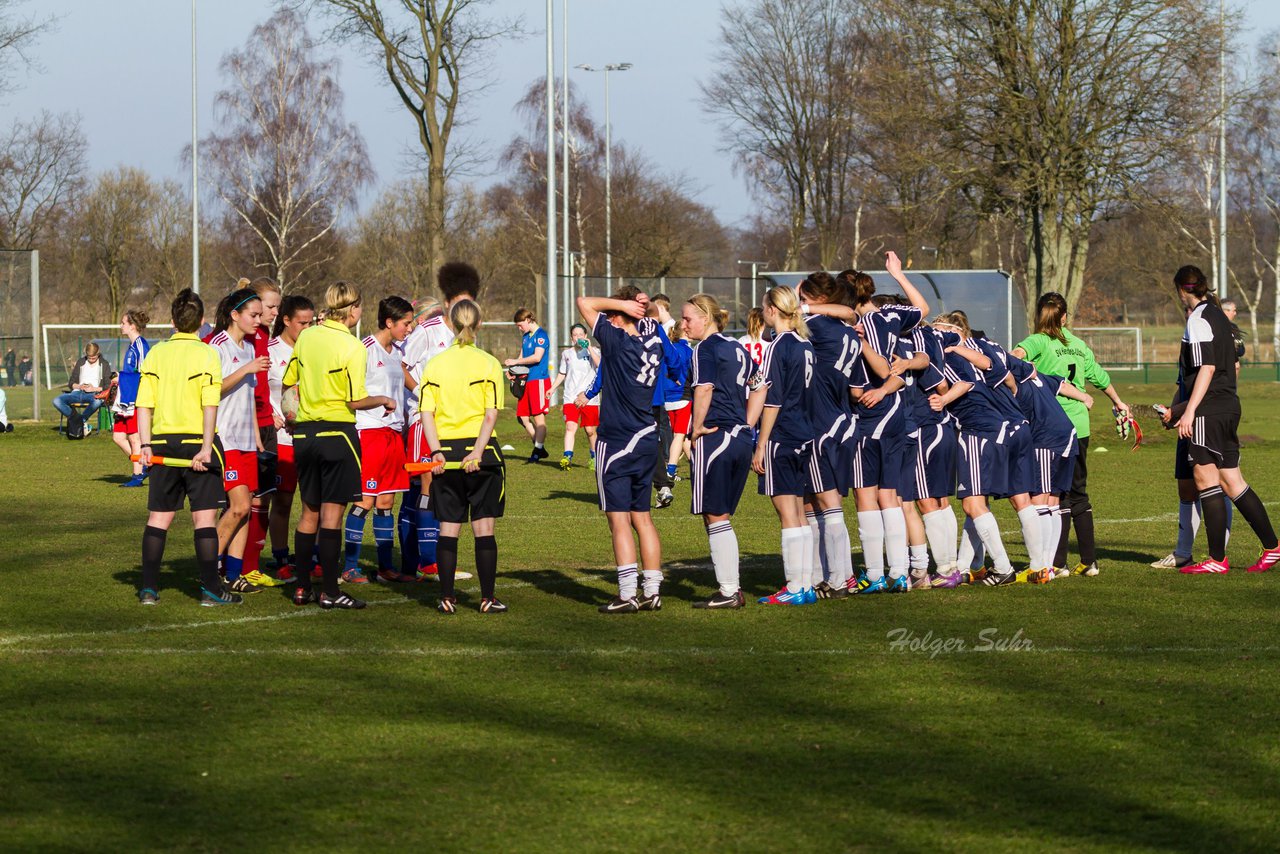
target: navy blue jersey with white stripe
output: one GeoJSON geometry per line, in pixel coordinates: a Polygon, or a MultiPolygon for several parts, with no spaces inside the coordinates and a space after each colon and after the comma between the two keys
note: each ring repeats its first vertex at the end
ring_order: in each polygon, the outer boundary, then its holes
{"type": "MultiPolygon", "coordinates": [[[[907,370],[902,375],[904,386],[900,393],[903,404],[905,431],[907,435],[914,434],[920,425],[919,416],[921,407],[928,409],[928,402],[916,382],[915,371],[907,370]]],[[[903,360],[913,359],[916,351],[912,336],[898,337],[896,348],[896,355],[903,360]]]]}
{"type": "Polygon", "coordinates": [[[765,406],[778,409],[778,414],[769,438],[770,442],[789,448],[800,448],[815,437],[806,402],[814,371],[815,355],[812,345],[792,331],[777,334],[767,351],[761,369],[763,382],[767,387],[765,406]]]}
{"type": "Polygon", "coordinates": [[[920,393],[919,405],[916,411],[916,422],[919,427],[934,426],[944,422],[947,418],[946,412],[936,412],[928,405],[928,398],[945,380],[943,373],[945,362],[939,333],[930,326],[919,326],[911,333],[912,349],[916,352],[923,352],[929,358],[929,365],[923,369],[912,371],[917,389],[920,393]]]}
{"type": "Polygon", "coordinates": [[[600,424],[598,432],[601,438],[611,441],[627,441],[646,428],[653,428],[652,398],[658,374],[663,368],[663,344],[658,334],[656,321],[644,317],[635,322],[639,334],[634,336],[611,324],[605,313],[599,313],[592,334],[600,345],[602,354],[600,369],[605,390],[601,398],[600,424]]]}
{"type": "Polygon", "coordinates": [[[1010,356],[1008,366],[1018,384],[1017,403],[1022,414],[1030,424],[1035,447],[1055,450],[1064,453],[1069,451],[1075,438],[1075,428],[1063,409],[1057,395],[1065,379],[1055,375],[1039,373],[1032,364],[1023,360],[1010,356]]]}
{"type": "Polygon", "coordinates": [[[749,392],[749,381],[756,368],[747,350],[735,340],[718,333],[705,339],[694,348],[690,383],[693,387],[708,386],[712,387],[712,397],[704,422],[704,426],[729,429],[746,424],[746,403],[749,392]]]}
{"type": "Polygon", "coordinates": [[[1004,383],[1010,372],[1008,365],[1009,354],[995,342],[985,338],[969,338],[963,344],[981,353],[991,360],[991,367],[985,371],[978,370],[977,373],[992,392],[992,400],[1004,418],[1013,423],[1020,423],[1023,419],[1023,415],[1012,393],[1004,383]]]}
{"type": "MultiPolygon", "coordinates": [[[[946,353],[944,375],[951,387],[963,382],[972,385],[971,390],[950,404],[949,409],[959,422],[962,430],[972,433],[997,433],[1005,427],[1005,421],[991,397],[991,392],[973,366],[962,356],[955,353],[946,353]]],[[[960,343],[958,336],[948,333],[943,336],[943,348],[955,346],[960,343]]]]}
{"type": "Polygon", "coordinates": [[[810,340],[815,356],[815,365],[812,385],[807,399],[810,419],[816,433],[821,435],[841,423],[847,424],[852,414],[852,403],[850,392],[854,367],[860,360],[861,345],[856,332],[852,327],[834,318],[818,315],[808,317],[810,340]]]}

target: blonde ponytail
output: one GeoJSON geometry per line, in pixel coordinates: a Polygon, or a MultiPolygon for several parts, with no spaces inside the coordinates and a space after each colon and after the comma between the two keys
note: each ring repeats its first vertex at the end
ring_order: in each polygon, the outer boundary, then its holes
{"type": "Polygon", "coordinates": [[[783,319],[785,325],[803,339],[809,339],[810,332],[803,314],[801,314],[799,301],[796,293],[792,288],[781,286],[776,286],[765,293],[765,301],[776,310],[783,319]]]}

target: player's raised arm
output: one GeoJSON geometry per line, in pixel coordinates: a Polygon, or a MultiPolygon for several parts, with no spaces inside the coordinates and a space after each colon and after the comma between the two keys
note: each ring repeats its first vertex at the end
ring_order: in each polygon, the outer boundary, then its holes
{"type": "Polygon", "coordinates": [[[599,314],[611,311],[621,312],[635,319],[643,318],[646,314],[646,307],[639,300],[620,300],[607,297],[578,297],[576,303],[580,314],[589,329],[594,330],[599,314]]]}
{"type": "Polygon", "coordinates": [[[913,306],[920,310],[922,315],[927,318],[930,308],[929,304],[922,294],[909,280],[903,270],[902,262],[895,252],[889,250],[886,254],[886,270],[902,288],[904,294],[913,306]]]}

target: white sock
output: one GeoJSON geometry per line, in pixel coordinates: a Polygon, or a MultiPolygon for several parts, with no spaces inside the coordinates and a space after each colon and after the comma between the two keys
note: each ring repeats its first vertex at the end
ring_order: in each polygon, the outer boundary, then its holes
{"type": "Polygon", "coordinates": [[[806,526],[794,528],[782,528],[781,533],[781,551],[787,590],[792,593],[797,593],[804,589],[802,585],[802,575],[806,561],[811,555],[811,545],[809,528],[806,526]]]}
{"type": "Polygon", "coordinates": [[[716,578],[721,594],[726,597],[735,595],[740,589],[739,570],[739,547],[737,538],[731,522],[727,520],[711,524],[707,529],[711,557],[716,578]]]}
{"type": "Polygon", "coordinates": [[[909,565],[912,576],[916,578],[920,578],[927,574],[929,563],[929,554],[928,547],[923,544],[918,545],[909,545],[909,565]]]}
{"type": "Polygon", "coordinates": [[[813,588],[816,579],[821,572],[818,553],[821,538],[815,537],[814,528],[807,525],[802,529],[804,531],[806,547],[802,557],[800,581],[802,590],[808,590],[813,588]]]}
{"type": "Polygon", "coordinates": [[[1060,531],[1055,508],[1051,506],[1040,506],[1038,510],[1041,532],[1041,550],[1042,568],[1052,568],[1058,540],[1057,536],[1060,531]]]}
{"type": "Polygon", "coordinates": [[[638,577],[637,564],[630,564],[617,567],[617,573],[619,593],[619,597],[624,600],[635,598],[637,589],[637,583],[638,577]]]}
{"type": "Polygon", "coordinates": [[[828,583],[833,587],[844,587],[852,576],[852,561],[850,537],[847,527],[843,510],[837,508],[825,511],[822,515],[822,529],[829,569],[828,583]]]}
{"type": "Polygon", "coordinates": [[[957,543],[955,537],[956,522],[954,512],[949,506],[938,510],[923,514],[922,519],[925,527],[926,537],[936,565],[940,573],[954,561],[957,543]]]}
{"type": "Polygon", "coordinates": [[[860,540],[866,572],[867,580],[874,581],[884,577],[884,552],[885,532],[881,512],[876,511],[861,511],[857,513],[860,540]]]}
{"type": "Polygon", "coordinates": [[[1029,567],[1036,570],[1045,568],[1046,564],[1042,563],[1043,559],[1043,539],[1041,523],[1038,508],[1034,505],[1028,505],[1017,512],[1025,545],[1028,553],[1029,567]]]}
{"type": "Polygon", "coordinates": [[[1012,571],[1012,567],[1001,539],[998,523],[993,513],[989,512],[973,520],[974,527],[986,548],[993,558],[996,573],[1003,575],[1012,571]]]}
{"type": "Polygon", "coordinates": [[[947,525],[947,537],[946,541],[949,545],[948,560],[949,571],[954,572],[957,566],[957,553],[960,527],[958,517],[954,508],[949,504],[940,511],[947,514],[944,518],[947,525]]]}
{"type": "Polygon", "coordinates": [[[646,597],[651,597],[659,594],[661,583],[663,579],[663,572],[660,570],[643,570],[643,592],[646,597]]]}
{"type": "Polygon", "coordinates": [[[893,578],[905,577],[907,571],[908,551],[906,523],[904,512],[900,506],[881,510],[885,535],[885,544],[889,575],[893,578]]]}
{"type": "Polygon", "coordinates": [[[813,581],[829,580],[829,570],[828,561],[824,553],[823,522],[821,514],[815,510],[806,512],[806,517],[813,543],[813,553],[812,558],[813,568],[813,581]]]}

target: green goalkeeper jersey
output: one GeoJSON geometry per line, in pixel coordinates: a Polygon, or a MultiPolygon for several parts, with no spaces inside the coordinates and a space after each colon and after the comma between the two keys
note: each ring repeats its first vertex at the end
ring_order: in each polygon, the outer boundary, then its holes
{"type": "MultiPolygon", "coordinates": [[[[1030,335],[1016,346],[1026,352],[1025,359],[1035,365],[1039,372],[1064,377],[1078,389],[1083,390],[1086,381],[1101,390],[1106,390],[1112,384],[1108,373],[1098,365],[1090,348],[1066,328],[1062,332],[1065,343],[1041,333],[1030,335]]],[[[1090,435],[1089,411],[1082,402],[1060,396],[1058,399],[1074,426],[1078,437],[1085,438],[1090,435]]]]}

